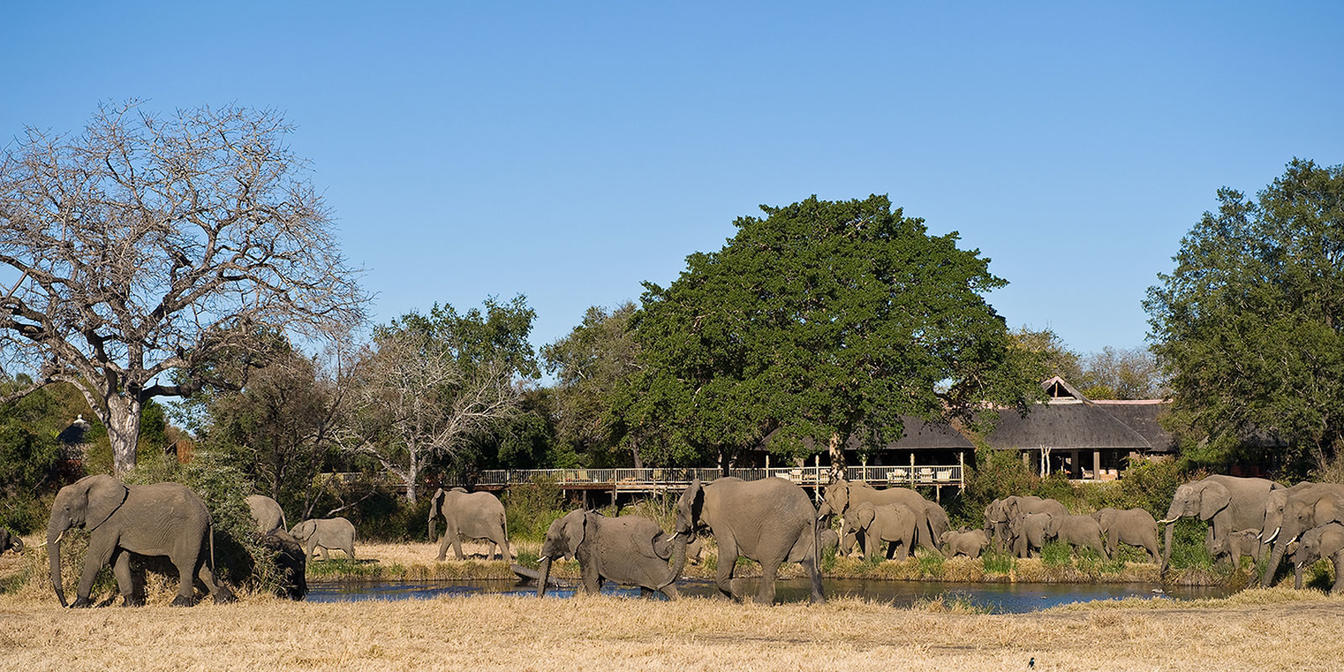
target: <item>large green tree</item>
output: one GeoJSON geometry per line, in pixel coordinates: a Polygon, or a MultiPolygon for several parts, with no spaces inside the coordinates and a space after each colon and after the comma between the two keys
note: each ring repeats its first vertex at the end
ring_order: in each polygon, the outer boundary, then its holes
{"type": "Polygon", "coordinates": [[[639,369],[639,345],[629,327],[637,306],[629,301],[612,310],[596,306],[589,308],[580,324],[564,337],[543,347],[541,351],[547,371],[557,377],[553,393],[554,422],[557,440],[572,447],[574,451],[590,458],[591,463],[642,466],[638,451],[631,446],[624,450],[618,450],[618,420],[611,412],[613,397],[639,369]]]}
{"type": "Polygon", "coordinates": [[[976,251],[957,248],[958,234],[930,235],[921,219],[907,217],[883,195],[834,203],[813,198],[785,207],[762,207],[766,217],[742,217],[734,222],[737,232],[720,251],[690,255],[682,275],[666,288],[648,282],[633,324],[642,368],[625,387],[618,405],[628,441],[636,441],[643,456],[656,463],[731,463],[738,451],[768,438],[773,452],[797,457],[829,443],[834,463],[841,457],[836,448],[851,435],[873,444],[900,438],[903,414],[933,420],[964,416],[981,400],[1024,406],[1038,393],[1039,358],[1014,345],[1004,321],[985,300],[986,293],[1007,283],[989,272],[988,261],[976,251]]]}
{"type": "Polygon", "coordinates": [[[1246,453],[1269,449],[1269,454],[1257,455],[1295,472],[1305,469],[1310,456],[1325,457],[1335,452],[1344,434],[1344,239],[1344,166],[1322,167],[1309,160],[1293,159],[1282,174],[1253,199],[1228,187],[1218,190],[1219,209],[1204,216],[1183,239],[1172,272],[1161,275],[1145,301],[1156,355],[1164,368],[1174,395],[1174,419],[1203,446],[1191,456],[1208,463],[1257,456],[1246,453]]]}

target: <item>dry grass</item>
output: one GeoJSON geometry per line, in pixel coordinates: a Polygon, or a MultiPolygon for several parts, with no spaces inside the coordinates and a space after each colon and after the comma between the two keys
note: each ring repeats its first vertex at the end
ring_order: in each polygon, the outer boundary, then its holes
{"type": "Polygon", "coordinates": [[[1035,670],[1319,670],[1336,669],[1344,656],[1344,600],[1306,591],[1256,591],[1195,607],[1163,601],[1062,609],[1027,615],[964,614],[946,608],[901,610],[855,600],[836,600],[824,606],[789,605],[765,607],[699,599],[668,603],[606,597],[543,600],[493,595],[388,603],[303,604],[256,598],[238,604],[177,609],[157,606],[136,609],[64,610],[48,605],[0,601],[0,670],[91,670],[135,668],[143,670],[436,669],[447,667],[512,670],[568,669],[887,670],[894,668],[989,670],[1025,670],[1028,659],[1036,658],[1035,670]]]}

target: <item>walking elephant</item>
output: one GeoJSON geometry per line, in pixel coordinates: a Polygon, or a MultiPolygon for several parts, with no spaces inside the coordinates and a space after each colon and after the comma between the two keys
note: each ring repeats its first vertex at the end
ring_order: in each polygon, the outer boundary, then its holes
{"type": "Polygon", "coordinates": [[[1146,510],[1137,508],[1122,510],[1108,507],[1091,514],[1099,525],[1106,544],[1106,555],[1113,556],[1121,543],[1142,548],[1147,551],[1153,563],[1160,563],[1161,559],[1158,542],[1157,523],[1153,516],[1146,510]]]}
{"type": "Polygon", "coordinates": [[[1039,553],[1045,544],[1056,536],[1061,517],[1048,513],[1030,513],[1017,516],[1008,521],[1009,539],[1009,546],[1014,555],[1019,558],[1030,558],[1039,553]]]}
{"type": "Polygon", "coordinates": [[[660,590],[671,600],[679,597],[675,584],[685,564],[689,534],[668,535],[653,520],[639,516],[610,517],[581,509],[573,511],[550,525],[541,550],[538,596],[544,596],[554,558],[573,557],[579,560],[584,592],[591,594],[599,593],[603,582],[609,581],[620,584],[638,586],[646,596],[660,590]],[[659,550],[668,548],[667,541],[671,541],[672,562],[659,550]]]}
{"type": "Polygon", "coordinates": [[[12,551],[18,554],[22,553],[24,549],[24,545],[22,541],[18,536],[13,534],[6,528],[0,527],[0,554],[6,551],[12,551]]]}
{"type": "Polygon", "coordinates": [[[704,485],[696,478],[677,501],[676,532],[682,535],[692,534],[701,527],[709,527],[718,547],[716,585],[722,595],[737,598],[732,586],[737,557],[742,556],[760,563],[762,572],[756,599],[759,603],[773,603],[778,569],[783,562],[800,562],[810,577],[812,602],[825,602],[820,573],[820,526],[816,510],[801,487],[784,479],[768,478],[749,482],[727,476],[704,485]]]}
{"type": "Polygon", "coordinates": [[[1032,496],[1013,496],[997,499],[987,506],[984,512],[986,533],[1000,550],[1011,550],[1009,525],[1012,519],[1023,515],[1037,513],[1046,513],[1061,517],[1069,515],[1065,506],[1057,500],[1032,496]]]}
{"type": "Polygon", "coordinates": [[[244,499],[250,510],[252,516],[257,525],[258,534],[265,535],[277,530],[284,531],[288,529],[283,510],[276,500],[263,495],[250,495],[244,499]]]}
{"type": "Polygon", "coordinates": [[[54,501],[47,529],[47,544],[51,582],[62,607],[67,605],[61,578],[60,544],[64,534],[72,528],[83,528],[89,531],[88,548],[74,603],[69,606],[91,607],[90,595],[96,576],[102,567],[111,565],[124,606],[143,603],[136,594],[130,564],[130,554],[168,557],[179,573],[179,591],[172,605],[188,606],[194,603],[195,592],[194,579],[200,579],[217,603],[233,599],[231,592],[215,579],[213,568],[213,531],[210,513],[199,497],[187,487],[174,482],[129,487],[111,476],[93,475],[61,488],[54,501]]]}
{"type": "Polygon", "coordinates": [[[1174,528],[1171,524],[1184,517],[1193,517],[1208,522],[1210,526],[1205,545],[1212,550],[1215,541],[1220,545],[1226,544],[1226,535],[1237,530],[1254,529],[1263,531],[1266,506],[1270,493],[1282,487],[1266,479],[1214,475],[1178,486],[1165,518],[1157,523],[1166,525],[1162,565],[1162,571],[1166,571],[1169,566],[1174,528]]]}
{"type": "Polygon", "coordinates": [[[1069,515],[1055,522],[1055,536],[1075,549],[1082,548],[1090,548],[1106,559],[1110,557],[1103,539],[1101,529],[1097,520],[1090,516],[1082,515],[1069,515]]]}
{"type": "Polygon", "coordinates": [[[1335,579],[1330,593],[1337,594],[1344,592],[1344,525],[1336,522],[1312,528],[1303,534],[1290,558],[1295,568],[1295,588],[1302,588],[1302,570],[1322,558],[1329,558],[1333,566],[1335,579]]]}
{"type": "Polygon", "coordinates": [[[949,557],[955,557],[959,555],[964,555],[971,558],[977,558],[989,544],[988,535],[982,530],[963,530],[961,531],[946,531],[940,538],[940,543],[943,547],[944,553],[949,557]]]}
{"type": "Polygon", "coordinates": [[[878,490],[864,483],[843,481],[838,481],[826,487],[819,515],[823,517],[834,514],[845,517],[850,509],[866,502],[879,506],[890,504],[901,504],[921,514],[923,522],[916,533],[915,543],[941,557],[936,541],[949,526],[947,514],[940,506],[927,500],[916,491],[908,488],[895,487],[878,490]]]}
{"type": "Polygon", "coordinates": [[[918,512],[902,504],[889,504],[876,506],[869,502],[864,502],[852,508],[846,520],[846,524],[862,542],[863,557],[868,557],[877,549],[887,548],[887,557],[893,557],[893,551],[899,546],[899,554],[894,557],[898,560],[905,560],[907,556],[913,554],[913,544],[917,530],[924,517],[922,510],[918,512]]]}
{"type": "Polygon", "coordinates": [[[438,489],[431,500],[428,521],[428,534],[430,541],[434,540],[436,519],[441,516],[445,522],[444,535],[439,547],[437,559],[441,561],[445,560],[448,547],[452,546],[457,560],[465,559],[461,546],[461,539],[484,540],[490,543],[487,553],[487,558],[494,556],[497,550],[500,558],[507,563],[512,561],[508,538],[506,513],[503,504],[492,494],[485,492],[468,493],[465,489],[456,487],[448,490],[438,489]]]}
{"type": "Polygon", "coordinates": [[[355,559],[354,544],[356,533],[355,528],[349,520],[342,517],[306,520],[293,527],[289,533],[304,547],[306,556],[313,557],[317,548],[321,548],[324,560],[329,560],[329,549],[343,550],[351,559],[355,559]]]}
{"type": "Polygon", "coordinates": [[[1273,530],[1264,530],[1266,543],[1273,543],[1273,548],[1261,580],[1267,586],[1271,584],[1289,544],[1293,542],[1310,529],[1334,523],[1344,523],[1344,485],[1313,483],[1294,486],[1284,502],[1281,525],[1273,530]]]}

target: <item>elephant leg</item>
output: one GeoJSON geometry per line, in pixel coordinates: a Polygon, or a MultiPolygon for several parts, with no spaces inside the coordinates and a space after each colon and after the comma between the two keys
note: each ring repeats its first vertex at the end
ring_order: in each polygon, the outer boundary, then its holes
{"type": "Polygon", "coordinates": [[[651,599],[655,591],[646,587],[642,586],[640,588],[640,593],[641,597],[647,599],[651,599]]]}
{"type": "Polygon", "coordinates": [[[199,562],[199,555],[200,549],[182,548],[180,546],[172,560],[178,572],[179,578],[179,592],[172,602],[172,606],[192,606],[195,602],[195,592],[194,579],[197,575],[197,567],[201,566],[199,562]]]}
{"type": "Polygon", "coordinates": [[[1335,554],[1331,558],[1335,573],[1335,580],[1330,592],[1332,594],[1339,594],[1344,592],[1344,551],[1335,554]]]}
{"type": "Polygon", "coordinates": [[[773,560],[761,563],[762,572],[756,598],[756,602],[759,604],[769,605],[773,604],[776,592],[776,583],[778,570],[780,563],[773,560]]]}
{"type": "Polygon", "coordinates": [[[912,539],[906,538],[892,544],[894,546],[898,543],[900,550],[896,557],[897,561],[904,561],[909,557],[913,555],[913,550],[911,547],[912,539]]]}
{"type": "Polygon", "coordinates": [[[455,554],[455,558],[460,561],[466,558],[462,550],[461,543],[461,535],[456,533],[452,535],[452,545],[455,554]]]}
{"type": "Polygon", "coordinates": [[[591,595],[595,595],[600,593],[602,584],[602,580],[594,562],[581,563],[582,583],[584,588],[584,592],[591,595]]]}
{"type": "Polygon", "coordinates": [[[501,559],[506,563],[511,563],[513,558],[509,545],[508,539],[501,531],[500,540],[500,545],[502,549],[502,555],[501,559]]]}
{"type": "Polygon", "coordinates": [[[322,552],[323,557],[323,561],[329,561],[330,557],[329,556],[329,549],[325,546],[319,546],[322,552]]]}
{"type": "Polygon", "coordinates": [[[1294,564],[1294,589],[1302,589],[1302,565],[1298,564],[1294,564]]]}
{"type": "Polygon", "coordinates": [[[235,601],[236,597],[228,587],[218,580],[213,571],[203,559],[197,574],[198,579],[206,586],[215,603],[226,603],[235,601]]]}
{"type": "Polygon", "coordinates": [[[675,584],[669,584],[661,589],[661,592],[670,600],[677,600],[681,598],[675,584]]]}
{"type": "Polygon", "coordinates": [[[716,584],[721,595],[731,598],[737,597],[733,594],[733,576],[738,555],[735,540],[725,539],[719,544],[719,554],[716,575],[716,584]]]}
{"type": "Polygon", "coordinates": [[[437,560],[442,561],[446,561],[446,554],[452,539],[455,535],[455,528],[449,526],[445,531],[441,539],[439,546],[437,560]]]}
{"type": "Polygon", "coordinates": [[[122,550],[116,552],[112,561],[113,571],[118,587],[119,592],[123,599],[122,606],[126,607],[137,606],[143,606],[144,601],[135,594],[134,578],[130,568],[129,553],[122,550]]]}
{"type": "Polygon", "coordinates": [[[352,540],[349,540],[343,550],[344,550],[352,560],[356,558],[353,542],[352,540]]]}
{"type": "Polygon", "coordinates": [[[99,571],[111,561],[113,554],[116,550],[115,540],[109,535],[90,540],[76,595],[76,599],[71,607],[91,607],[90,594],[95,580],[99,571]]]}

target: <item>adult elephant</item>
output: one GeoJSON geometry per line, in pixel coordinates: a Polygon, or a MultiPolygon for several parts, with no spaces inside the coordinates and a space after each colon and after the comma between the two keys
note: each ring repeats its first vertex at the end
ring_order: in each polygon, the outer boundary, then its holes
{"type": "Polygon", "coordinates": [[[265,535],[278,530],[285,531],[288,527],[283,510],[277,501],[265,495],[250,495],[244,499],[257,526],[258,534],[265,535]]]}
{"type": "Polygon", "coordinates": [[[497,548],[501,559],[510,563],[512,558],[509,547],[505,509],[499,499],[490,493],[482,492],[469,493],[464,488],[456,487],[448,490],[438,489],[432,497],[428,520],[428,533],[430,541],[434,540],[436,519],[441,516],[445,522],[444,535],[439,547],[437,561],[445,560],[448,547],[452,546],[457,560],[465,559],[461,546],[462,538],[488,541],[492,545],[487,550],[487,559],[495,554],[497,548]]]}
{"type": "Polygon", "coordinates": [[[343,550],[350,559],[355,559],[354,543],[356,535],[356,529],[350,521],[342,516],[329,518],[305,520],[293,527],[288,533],[304,548],[307,557],[314,557],[317,548],[322,550],[324,561],[329,559],[329,550],[343,550]]]}
{"type": "Polygon", "coordinates": [[[1020,496],[1014,495],[992,501],[984,511],[986,533],[992,539],[999,550],[1009,550],[1011,546],[1009,525],[1013,519],[1025,515],[1040,513],[1050,514],[1061,519],[1070,514],[1061,502],[1053,499],[1034,496],[1020,496]]]}
{"type": "Polygon", "coordinates": [[[591,594],[599,593],[603,581],[639,586],[646,596],[660,590],[671,600],[679,597],[675,584],[686,562],[689,534],[668,535],[653,520],[639,516],[609,517],[582,509],[573,511],[550,525],[541,549],[538,595],[544,597],[553,560],[560,557],[577,558],[580,565],[584,592],[591,594]],[[666,548],[669,535],[673,537],[671,566],[666,555],[660,551],[666,548]]]}
{"type": "Polygon", "coordinates": [[[760,563],[762,572],[756,599],[760,603],[773,603],[778,569],[783,562],[800,562],[808,573],[811,583],[811,600],[817,603],[825,601],[821,583],[819,525],[817,513],[806,492],[796,484],[775,477],[748,481],[725,476],[704,485],[696,478],[679,498],[675,531],[680,535],[691,535],[700,527],[710,528],[718,547],[716,584],[721,594],[735,598],[732,582],[738,556],[742,556],[760,563]]]}
{"type": "Polygon", "coordinates": [[[1107,556],[1113,556],[1119,544],[1125,544],[1142,548],[1148,552],[1153,563],[1160,563],[1157,527],[1156,519],[1147,511],[1139,508],[1121,510],[1108,507],[1091,514],[1099,526],[1106,543],[1107,556]]]}
{"type": "Polygon", "coordinates": [[[1267,586],[1271,583],[1290,543],[1297,541],[1302,534],[1313,528],[1338,522],[1344,524],[1344,485],[1315,483],[1295,486],[1287,496],[1283,507],[1282,523],[1276,530],[1263,529],[1265,542],[1273,542],[1273,549],[1261,579],[1262,583],[1267,586]]]}
{"type": "Polygon", "coordinates": [[[862,539],[862,551],[865,558],[873,554],[874,550],[887,547],[887,557],[892,557],[895,548],[901,549],[894,559],[904,561],[908,555],[913,555],[913,542],[920,523],[924,518],[924,512],[899,504],[891,504],[876,506],[868,502],[863,502],[851,510],[851,515],[845,519],[847,527],[853,530],[854,534],[862,539]]]}
{"type": "Polygon", "coordinates": [[[20,555],[24,549],[24,545],[22,541],[18,536],[13,534],[6,528],[0,527],[0,553],[11,550],[20,555]]]}
{"type": "Polygon", "coordinates": [[[188,606],[194,603],[194,577],[199,578],[217,602],[231,600],[233,595],[214,578],[212,523],[210,513],[199,497],[187,487],[172,482],[130,487],[109,475],[87,476],[61,489],[54,500],[47,530],[47,545],[52,586],[62,606],[67,606],[61,578],[60,544],[65,532],[78,526],[89,531],[89,543],[73,607],[91,607],[89,596],[95,579],[101,567],[111,565],[125,606],[142,602],[134,591],[129,554],[169,557],[178,572],[180,585],[173,606],[188,606]]]}
{"type": "Polygon", "coordinates": [[[878,506],[899,504],[922,513],[924,522],[916,532],[915,543],[942,557],[937,541],[950,526],[946,512],[937,504],[926,499],[913,489],[897,487],[878,490],[865,483],[838,481],[826,487],[819,515],[823,517],[834,514],[845,517],[850,510],[865,502],[878,506]]]}
{"type": "Polygon", "coordinates": [[[1266,479],[1213,475],[1199,480],[1183,484],[1177,488],[1165,518],[1157,523],[1166,525],[1161,569],[1165,572],[1169,566],[1174,528],[1171,524],[1184,517],[1194,517],[1209,523],[1210,529],[1206,539],[1206,546],[1212,549],[1215,543],[1222,545],[1227,543],[1226,535],[1238,530],[1254,529],[1263,531],[1266,506],[1270,493],[1282,487],[1266,479]]]}
{"type": "Polygon", "coordinates": [[[1082,515],[1068,515],[1055,522],[1055,537],[1068,544],[1075,549],[1082,548],[1089,548],[1095,551],[1105,559],[1109,559],[1110,556],[1106,548],[1100,526],[1097,520],[1090,516],[1082,515]]]}
{"type": "Polygon", "coordinates": [[[1042,512],[1018,515],[1008,522],[1009,538],[1009,546],[1014,555],[1019,558],[1030,558],[1041,550],[1045,544],[1058,534],[1059,524],[1064,517],[1042,512]]]}

